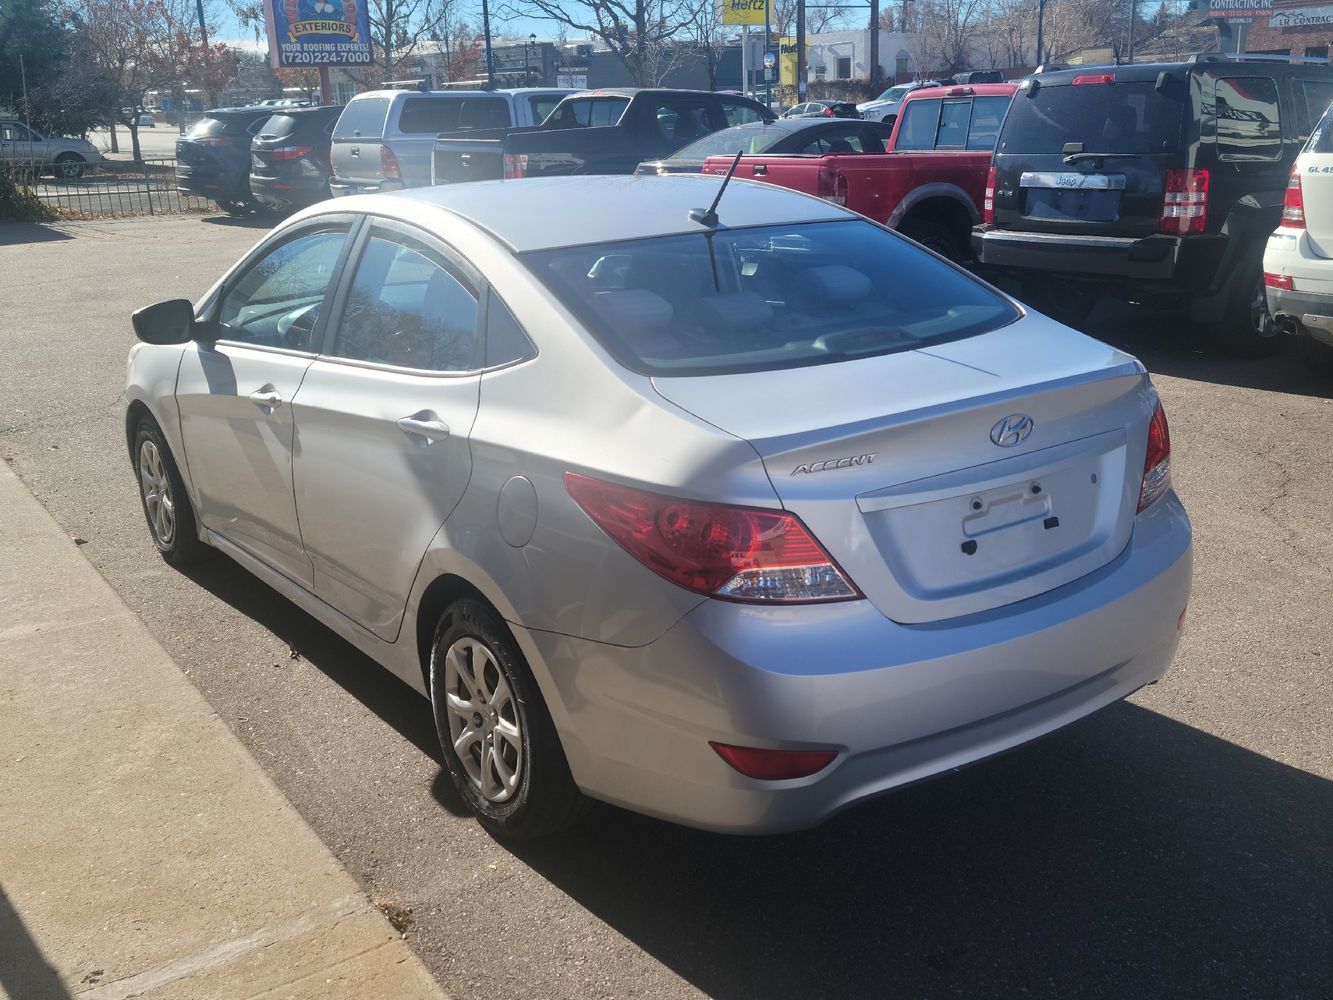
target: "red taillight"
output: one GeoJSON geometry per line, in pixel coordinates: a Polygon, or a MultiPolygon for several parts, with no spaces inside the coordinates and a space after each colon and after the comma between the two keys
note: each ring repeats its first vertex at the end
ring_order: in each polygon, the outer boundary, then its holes
{"type": "Polygon", "coordinates": [[[995,221],[995,211],[994,204],[998,177],[997,168],[993,166],[989,169],[984,193],[982,217],[984,225],[993,225],[995,221]]]}
{"type": "Polygon", "coordinates": [[[822,113],[824,117],[833,117],[834,113],[832,107],[826,105],[824,108],[822,113]]]}
{"type": "Polygon", "coordinates": [[[503,179],[513,179],[524,178],[527,172],[528,158],[527,154],[505,154],[503,158],[503,179]]]}
{"type": "Polygon", "coordinates": [[[1169,234],[1197,234],[1205,232],[1209,183],[1209,170],[1170,169],[1166,173],[1164,198],[1159,228],[1161,232],[1169,234]]]}
{"type": "Polygon", "coordinates": [[[380,145],[380,159],[381,173],[385,179],[396,179],[401,177],[400,168],[395,154],[387,145],[380,145]]]}
{"type": "Polygon", "coordinates": [[[847,202],[847,178],[839,172],[821,170],[817,177],[817,196],[839,205],[845,206],[847,202]]]}
{"type": "Polygon", "coordinates": [[[1087,74],[1075,76],[1072,81],[1072,85],[1098,85],[1113,84],[1115,79],[1114,74],[1106,73],[1100,74],[1087,74]]]}
{"type": "Polygon", "coordinates": [[[669,581],[700,594],[744,602],[781,603],[849,600],[862,596],[795,515],[783,511],[738,507],[678,499],[606,482],[573,473],[564,474],[568,493],[596,524],[633,557],[669,581]]]}
{"type": "Polygon", "coordinates": [[[1283,227],[1305,229],[1306,223],[1303,206],[1303,192],[1301,179],[1298,166],[1292,168],[1285,194],[1281,223],[1283,227]]]}
{"type": "Polygon", "coordinates": [[[291,146],[287,147],[280,147],[264,151],[274,160],[282,161],[291,160],[296,160],[311,154],[314,150],[314,146],[291,146]]]}
{"type": "Polygon", "coordinates": [[[837,758],[837,752],[833,750],[781,750],[743,747],[710,741],[710,745],[726,763],[740,773],[748,777],[761,780],[781,780],[807,777],[825,768],[837,758]]]}
{"type": "Polygon", "coordinates": [[[1279,274],[1268,272],[1264,272],[1263,277],[1264,286],[1275,288],[1281,290],[1294,290],[1293,280],[1290,275],[1279,274]]]}
{"type": "Polygon", "coordinates": [[[1149,424],[1147,446],[1139,500],[1137,510],[1141,512],[1162,496],[1170,486],[1170,455],[1171,449],[1168,422],[1160,402],[1158,402],[1149,424]]]}

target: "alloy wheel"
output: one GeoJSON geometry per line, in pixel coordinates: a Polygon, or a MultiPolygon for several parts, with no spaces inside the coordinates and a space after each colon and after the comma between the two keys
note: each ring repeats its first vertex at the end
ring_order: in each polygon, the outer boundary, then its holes
{"type": "Polygon", "coordinates": [[[453,748],[471,781],[487,801],[498,804],[507,801],[518,791],[523,775],[523,741],[522,724],[512,690],[493,652],[479,639],[464,636],[453,643],[444,656],[444,677],[450,738],[453,748]]]}
{"type": "Polygon", "coordinates": [[[144,440],[140,448],[138,468],[145,508],[151,528],[158,543],[163,547],[170,546],[175,537],[176,525],[175,503],[168,474],[158,448],[152,440],[144,440]]]}

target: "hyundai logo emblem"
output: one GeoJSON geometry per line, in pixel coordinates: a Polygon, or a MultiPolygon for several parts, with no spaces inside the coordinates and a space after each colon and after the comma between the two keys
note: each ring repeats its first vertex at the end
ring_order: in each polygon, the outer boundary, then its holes
{"type": "Polygon", "coordinates": [[[1035,425],[1033,419],[1025,414],[1012,414],[1003,418],[994,424],[990,431],[990,438],[995,445],[1002,447],[1013,447],[1025,440],[1031,433],[1035,425]]]}

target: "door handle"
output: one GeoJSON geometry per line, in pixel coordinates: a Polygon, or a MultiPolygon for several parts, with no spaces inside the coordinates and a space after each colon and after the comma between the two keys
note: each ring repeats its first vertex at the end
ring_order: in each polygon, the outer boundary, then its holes
{"type": "Polygon", "coordinates": [[[752,169],[752,173],[755,175],[766,175],[767,171],[767,166],[763,164],[755,164],[752,169]]]}
{"type": "Polygon", "coordinates": [[[251,402],[262,408],[267,408],[270,412],[278,408],[284,402],[281,396],[272,385],[268,384],[248,395],[251,402]]]}
{"type": "Polygon", "coordinates": [[[423,448],[439,440],[447,439],[450,434],[450,427],[432,411],[427,410],[396,420],[397,427],[423,448]]]}

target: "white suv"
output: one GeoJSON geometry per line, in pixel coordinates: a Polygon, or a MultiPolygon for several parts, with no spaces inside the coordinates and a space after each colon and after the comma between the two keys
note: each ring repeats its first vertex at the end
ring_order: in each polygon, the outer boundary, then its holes
{"type": "Polygon", "coordinates": [[[1264,280],[1270,314],[1282,329],[1302,337],[1311,363],[1322,371],[1333,372],[1333,108],[1327,110],[1295,162],[1289,179],[1280,226],[1269,236],[1263,262],[1264,280]]]}

